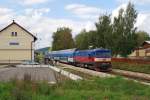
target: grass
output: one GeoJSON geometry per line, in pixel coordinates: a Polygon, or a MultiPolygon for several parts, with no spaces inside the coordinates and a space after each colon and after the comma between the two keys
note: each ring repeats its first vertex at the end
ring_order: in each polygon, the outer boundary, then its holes
{"type": "Polygon", "coordinates": [[[74,81],[69,80],[65,80],[60,82],[56,84],[51,85],[46,82],[34,82],[27,79],[19,81],[20,80],[13,80],[9,82],[0,82],[0,100],[149,100],[150,96],[150,86],[141,85],[141,84],[133,82],[134,81],[125,80],[120,77],[114,78],[102,78],[94,77],[90,80],[74,81]]]}
{"type": "Polygon", "coordinates": [[[134,63],[133,65],[133,63],[129,63],[117,62],[112,62],[112,68],[124,70],[138,72],[150,74],[150,64],[138,64],[134,63]]]}

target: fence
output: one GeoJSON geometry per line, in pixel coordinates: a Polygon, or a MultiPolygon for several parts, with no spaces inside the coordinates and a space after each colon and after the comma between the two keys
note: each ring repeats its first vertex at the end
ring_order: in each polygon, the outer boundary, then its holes
{"type": "Polygon", "coordinates": [[[119,62],[132,63],[145,64],[150,64],[150,59],[144,59],[140,58],[142,59],[138,59],[124,58],[112,58],[112,62],[119,62]]]}
{"type": "Polygon", "coordinates": [[[0,64],[18,64],[23,62],[23,60],[0,60],[0,64]]]}

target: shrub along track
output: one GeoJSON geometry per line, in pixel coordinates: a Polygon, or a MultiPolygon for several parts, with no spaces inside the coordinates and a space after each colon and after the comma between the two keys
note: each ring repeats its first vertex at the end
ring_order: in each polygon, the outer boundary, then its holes
{"type": "Polygon", "coordinates": [[[112,71],[111,72],[107,72],[103,73],[104,72],[99,72],[91,70],[78,67],[77,67],[70,65],[60,63],[57,65],[61,66],[71,69],[82,72],[86,74],[92,75],[92,76],[107,77],[122,76],[126,78],[124,79],[129,79],[141,82],[141,83],[150,85],[150,74],[141,73],[128,71],[120,70],[116,69],[112,69],[112,71]]]}

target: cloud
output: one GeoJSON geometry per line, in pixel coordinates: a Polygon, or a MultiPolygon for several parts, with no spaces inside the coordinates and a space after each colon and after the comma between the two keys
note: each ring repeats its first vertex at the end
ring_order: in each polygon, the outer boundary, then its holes
{"type": "Polygon", "coordinates": [[[69,5],[68,5],[64,8],[67,10],[71,12],[81,18],[94,18],[94,19],[99,17],[99,15],[105,12],[105,10],[95,7],[93,7],[81,4],[71,4],[69,5]]]}
{"type": "Polygon", "coordinates": [[[30,31],[33,33],[35,33],[34,35],[38,34],[37,35],[37,36],[39,39],[39,41],[38,41],[36,46],[38,47],[36,48],[43,47],[51,45],[52,41],[52,33],[56,31],[58,27],[68,27],[72,29],[73,36],[74,36],[78,33],[84,28],[88,30],[91,30],[94,26],[93,22],[87,21],[89,22],[84,21],[86,22],[81,21],[77,21],[69,19],[62,19],[52,18],[44,16],[44,14],[45,10],[42,11],[44,12],[38,13],[34,13],[42,10],[36,9],[38,10],[32,9],[26,9],[25,12],[26,12],[25,15],[23,15],[17,16],[17,22],[18,22],[25,27],[30,31]],[[93,23],[93,27],[92,25],[93,23]]]}
{"type": "Polygon", "coordinates": [[[52,42],[52,33],[56,31],[58,27],[68,27],[72,29],[73,36],[75,36],[77,34],[84,28],[88,30],[90,30],[94,28],[94,23],[91,21],[78,21],[70,19],[66,19],[60,18],[61,19],[56,18],[48,17],[44,14],[46,14],[51,11],[49,10],[51,9],[45,8],[35,9],[31,8],[25,9],[23,14],[19,14],[18,16],[18,13],[11,9],[5,8],[0,8],[0,25],[1,29],[12,22],[12,21],[14,18],[16,22],[25,28],[38,37],[38,41],[36,43],[36,48],[42,48],[40,47],[50,46],[52,42]]]}
{"type": "Polygon", "coordinates": [[[122,3],[128,3],[129,1],[135,4],[142,5],[146,5],[150,4],[150,0],[116,0],[117,2],[122,3]]]}
{"type": "Polygon", "coordinates": [[[50,0],[15,0],[13,1],[18,2],[23,5],[31,5],[44,3],[48,2],[50,0]]]}
{"type": "Polygon", "coordinates": [[[127,3],[123,4],[122,4],[112,11],[112,18],[117,17],[119,13],[119,10],[122,9],[126,10],[127,6],[127,3]]]}
{"type": "Polygon", "coordinates": [[[145,21],[146,21],[149,16],[149,14],[145,13],[139,13],[137,19],[137,21],[135,25],[137,27],[141,26],[144,22],[145,21]]]}
{"type": "Polygon", "coordinates": [[[67,5],[66,8],[68,10],[70,10],[77,14],[84,14],[95,13],[99,13],[101,10],[99,8],[86,6],[87,5],[75,4],[70,4],[72,5],[67,5]]]}
{"type": "Polygon", "coordinates": [[[150,29],[149,24],[150,26],[150,19],[149,21],[150,16],[150,12],[146,12],[148,13],[140,13],[137,18],[137,22],[136,25],[138,28],[138,30],[143,30],[149,33],[150,36],[150,29]]]}
{"type": "MultiPolygon", "coordinates": [[[[32,33],[38,37],[38,41],[36,43],[36,48],[46,47],[47,46],[51,46],[52,40],[52,33],[56,31],[58,27],[68,27],[72,29],[73,36],[75,37],[75,35],[79,33],[81,30],[85,28],[87,31],[93,29],[95,29],[95,24],[94,26],[95,20],[96,22],[98,18],[92,17],[93,20],[85,19],[81,18],[80,20],[71,19],[59,18],[54,18],[46,15],[52,11],[48,8],[44,8],[34,9],[32,8],[24,9],[23,13],[20,14],[12,9],[1,7],[0,8],[0,27],[1,29],[12,22],[13,19],[15,19],[17,23],[24,27],[32,33]]],[[[88,10],[83,10],[83,9],[88,6],[78,5],[72,5],[65,7],[70,11],[75,11],[74,14],[79,15],[87,15],[91,16],[91,14],[95,14],[94,15],[101,13],[101,10],[97,10],[100,8],[90,7],[89,6],[88,10]],[[93,9],[94,11],[90,10],[93,9]],[[75,12],[78,11],[79,9],[79,12],[75,12]]],[[[149,19],[150,17],[150,13],[141,13],[139,12],[136,25],[137,26],[139,30],[143,30],[150,33],[150,26],[149,28],[150,23],[149,19]]],[[[113,12],[113,16],[117,16],[119,9],[123,7],[124,9],[126,4],[123,4],[121,5],[112,11],[113,12]]]]}
{"type": "Polygon", "coordinates": [[[8,8],[0,7],[0,26],[6,25],[6,23],[10,20],[12,20],[14,15],[15,15],[15,12],[13,10],[8,8]]]}
{"type": "Polygon", "coordinates": [[[13,12],[12,11],[12,9],[4,8],[0,8],[0,15],[5,15],[5,14],[13,12]]]}
{"type": "Polygon", "coordinates": [[[28,8],[29,9],[25,9],[25,11],[26,15],[33,16],[31,15],[38,16],[42,16],[42,15],[50,12],[50,8],[42,8],[38,9],[28,8]]]}

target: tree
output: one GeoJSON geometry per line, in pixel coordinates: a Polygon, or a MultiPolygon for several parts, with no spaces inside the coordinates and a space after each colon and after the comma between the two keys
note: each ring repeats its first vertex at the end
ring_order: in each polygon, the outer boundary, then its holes
{"type": "Polygon", "coordinates": [[[150,40],[150,37],[148,33],[144,31],[138,31],[137,33],[136,31],[137,39],[138,46],[141,46],[144,41],[149,40],[150,40]]]}
{"type": "Polygon", "coordinates": [[[75,38],[75,43],[77,48],[80,49],[87,49],[88,47],[88,35],[86,31],[87,30],[82,30],[75,38]]]}
{"type": "Polygon", "coordinates": [[[88,34],[88,48],[92,47],[93,48],[97,48],[96,45],[96,31],[90,30],[92,31],[90,31],[86,34],[88,34]]]}
{"type": "Polygon", "coordinates": [[[113,37],[112,39],[113,36],[112,31],[112,27],[110,15],[104,15],[99,18],[99,22],[98,22],[94,25],[96,25],[96,47],[101,48],[99,47],[110,49],[114,48],[113,47],[113,37]]]}
{"type": "Polygon", "coordinates": [[[43,53],[38,53],[35,58],[35,61],[41,63],[44,61],[44,57],[43,53]]]}
{"type": "Polygon", "coordinates": [[[113,38],[112,36],[113,40],[113,47],[114,45],[113,51],[113,55],[116,56],[120,53],[121,49],[120,45],[121,45],[122,40],[124,31],[124,21],[123,14],[124,10],[122,9],[119,10],[119,15],[118,16],[114,18],[114,21],[112,27],[113,25],[113,38]]]}
{"type": "Polygon", "coordinates": [[[129,2],[129,3],[125,12],[124,18],[125,22],[125,31],[123,36],[124,36],[123,40],[123,44],[126,44],[123,46],[122,47],[121,55],[126,57],[126,56],[132,52],[135,48],[136,46],[137,48],[137,35],[135,33],[137,28],[135,26],[137,16],[137,12],[134,7],[134,5],[129,2]]]}
{"type": "Polygon", "coordinates": [[[91,45],[93,49],[95,46],[96,41],[95,38],[96,40],[95,34],[96,36],[96,32],[94,31],[85,32],[87,31],[85,29],[81,31],[75,38],[76,47],[79,49],[83,49],[81,50],[85,49],[89,49],[89,48],[91,45]]]}
{"type": "Polygon", "coordinates": [[[53,33],[53,37],[52,50],[60,50],[74,48],[75,44],[74,46],[74,41],[72,37],[71,30],[71,29],[64,27],[60,28],[58,28],[56,32],[53,33]]]}
{"type": "Polygon", "coordinates": [[[119,54],[123,56],[123,57],[127,57],[127,55],[131,53],[134,49],[136,46],[137,48],[137,35],[135,34],[136,28],[135,26],[134,26],[136,22],[137,14],[136,10],[134,9],[134,5],[129,2],[129,3],[126,10],[120,9],[118,17],[116,17],[114,18],[113,29],[114,38],[116,39],[115,44],[116,47],[115,48],[116,53],[115,53],[116,55],[119,54]]]}

